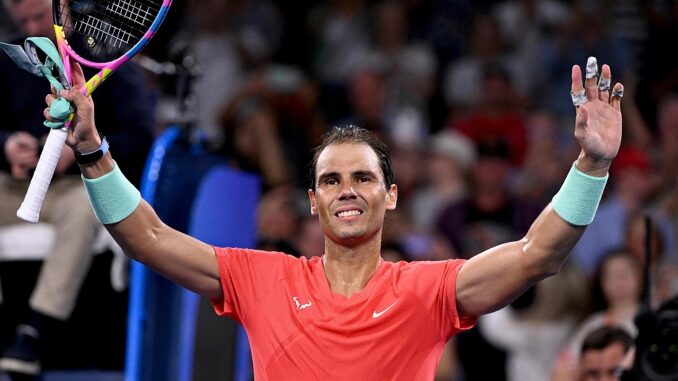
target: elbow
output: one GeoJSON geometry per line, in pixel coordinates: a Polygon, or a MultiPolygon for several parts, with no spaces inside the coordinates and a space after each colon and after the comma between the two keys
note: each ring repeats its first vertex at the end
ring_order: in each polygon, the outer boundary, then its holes
{"type": "Polygon", "coordinates": [[[163,224],[159,225],[150,227],[146,229],[137,231],[135,235],[122,236],[118,235],[120,239],[114,236],[126,255],[131,259],[144,264],[150,263],[155,255],[161,250],[161,245],[170,227],[163,224]]]}

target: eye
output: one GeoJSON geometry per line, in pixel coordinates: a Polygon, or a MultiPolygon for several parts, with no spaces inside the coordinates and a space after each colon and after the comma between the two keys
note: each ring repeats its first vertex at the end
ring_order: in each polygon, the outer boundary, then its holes
{"type": "Polygon", "coordinates": [[[370,182],[371,180],[372,179],[368,176],[362,175],[364,176],[359,176],[357,177],[357,181],[361,183],[370,182]]]}
{"type": "Polygon", "coordinates": [[[323,182],[324,185],[334,185],[338,184],[338,180],[335,178],[326,178],[323,182]]]}

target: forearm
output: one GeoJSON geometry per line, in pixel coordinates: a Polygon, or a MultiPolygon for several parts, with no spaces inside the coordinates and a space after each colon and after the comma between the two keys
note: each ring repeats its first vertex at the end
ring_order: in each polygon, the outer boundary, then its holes
{"type": "Polygon", "coordinates": [[[553,208],[550,203],[535,221],[524,238],[518,242],[527,269],[526,273],[529,281],[537,281],[557,273],[571,251],[585,230],[585,226],[579,226],[573,225],[564,220],[553,208]]]}
{"type": "MultiPolygon", "coordinates": [[[[478,315],[494,311],[507,305],[533,284],[558,272],[573,247],[584,232],[586,223],[573,223],[567,220],[579,221],[588,219],[570,215],[565,211],[560,215],[552,202],[542,212],[533,223],[523,239],[497,246],[472,258],[462,267],[457,280],[457,299],[460,310],[472,315],[478,315]]],[[[571,209],[576,212],[580,210],[589,216],[596,211],[597,202],[593,206],[590,199],[578,200],[576,195],[568,199],[575,207],[571,209]]],[[[582,157],[582,163],[577,162],[577,168],[586,170],[588,175],[606,173],[607,169],[602,163],[592,163],[582,157]]],[[[565,186],[559,193],[573,191],[565,186]]],[[[588,195],[590,192],[585,188],[580,194],[588,195]]],[[[599,192],[601,184],[596,184],[599,192]]],[[[593,182],[597,183],[594,177],[593,182]]]]}
{"type": "MultiPolygon", "coordinates": [[[[533,276],[539,279],[557,273],[567,256],[584,232],[586,225],[578,225],[568,222],[569,216],[565,213],[559,215],[555,201],[549,204],[535,221],[521,242],[523,251],[527,260],[533,276]]],[[[582,152],[575,164],[575,168],[583,174],[599,180],[608,174],[610,161],[596,161],[589,158],[582,152]]],[[[577,208],[590,210],[594,215],[597,208],[597,201],[594,206],[575,199],[569,201],[577,208]]],[[[568,192],[568,189],[561,189],[559,193],[568,192]]]]}
{"type": "MultiPolygon", "coordinates": [[[[120,245],[127,256],[144,264],[179,284],[200,294],[210,297],[220,297],[219,276],[213,251],[210,246],[171,228],[162,222],[150,205],[141,199],[129,215],[123,216],[113,222],[102,221],[115,240],[120,245]]],[[[80,166],[84,177],[88,179],[95,179],[111,173],[115,165],[109,153],[101,159],[91,164],[80,166]]],[[[124,194],[127,190],[112,187],[105,191],[124,194]]]]}
{"type": "MultiPolygon", "coordinates": [[[[118,222],[104,225],[131,258],[145,263],[144,259],[152,256],[153,248],[157,246],[160,234],[165,225],[160,220],[152,209],[142,200],[139,205],[129,216],[118,222]]],[[[109,152],[103,158],[93,163],[89,164],[80,165],[81,172],[86,179],[97,179],[112,172],[115,166],[115,164],[109,152]]]]}

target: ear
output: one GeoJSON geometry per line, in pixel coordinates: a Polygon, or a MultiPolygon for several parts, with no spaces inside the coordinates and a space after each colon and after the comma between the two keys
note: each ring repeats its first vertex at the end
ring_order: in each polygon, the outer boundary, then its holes
{"type": "Polygon", "coordinates": [[[392,184],[389,189],[386,193],[386,209],[388,210],[392,210],[396,209],[398,192],[397,185],[393,184],[392,184]]]}
{"type": "Polygon", "coordinates": [[[309,198],[311,215],[315,216],[316,214],[317,216],[317,204],[316,202],[315,193],[312,189],[308,189],[308,196],[309,198]]]}

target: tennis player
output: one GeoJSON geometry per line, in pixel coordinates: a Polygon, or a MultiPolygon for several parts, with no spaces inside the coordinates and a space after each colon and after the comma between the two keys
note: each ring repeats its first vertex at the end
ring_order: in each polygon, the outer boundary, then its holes
{"type": "MultiPolygon", "coordinates": [[[[445,343],[456,333],[473,327],[477,316],[502,308],[535,282],[557,273],[569,252],[593,218],[608,176],[608,170],[619,149],[622,129],[620,107],[623,90],[621,83],[610,88],[611,70],[605,64],[599,77],[597,61],[592,56],[587,63],[586,80],[578,66],[572,67],[572,97],[576,110],[575,136],[582,149],[562,187],[521,240],[502,244],[467,260],[387,263],[379,256],[385,212],[396,208],[398,195],[386,146],[363,128],[353,127],[331,129],[315,152],[312,164],[312,185],[308,192],[311,214],[316,215],[325,235],[324,255],[309,259],[255,250],[213,247],[167,227],[121,173],[94,126],[94,103],[76,90],[62,93],[77,106],[76,122],[67,142],[78,155],[95,155],[91,163],[80,166],[95,214],[130,256],[183,286],[211,299],[217,314],[234,318],[245,326],[251,345],[256,380],[432,380],[445,343]]],[[[76,64],[75,81],[81,85],[84,79],[76,64]]],[[[48,105],[56,99],[50,94],[48,105]]]]}

